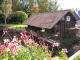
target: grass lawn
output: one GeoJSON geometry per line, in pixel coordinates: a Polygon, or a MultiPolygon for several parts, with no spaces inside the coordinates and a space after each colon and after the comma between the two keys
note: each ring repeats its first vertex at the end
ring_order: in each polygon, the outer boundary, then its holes
{"type": "Polygon", "coordinates": [[[7,27],[18,28],[23,28],[28,27],[28,25],[18,24],[0,24],[0,26],[7,27]]]}
{"type": "Polygon", "coordinates": [[[0,42],[4,41],[3,40],[2,31],[4,28],[9,28],[14,29],[12,28],[17,29],[26,29],[24,28],[29,26],[28,25],[18,24],[0,24],[0,42]]]}

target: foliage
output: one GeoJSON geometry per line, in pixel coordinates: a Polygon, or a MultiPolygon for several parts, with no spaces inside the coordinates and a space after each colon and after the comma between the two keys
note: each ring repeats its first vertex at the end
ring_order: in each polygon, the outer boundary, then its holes
{"type": "Polygon", "coordinates": [[[34,4],[33,0],[12,0],[12,8],[13,12],[19,11],[23,11],[27,13],[31,13],[31,9],[32,9],[34,4]]]}
{"type": "Polygon", "coordinates": [[[37,6],[38,6],[39,10],[38,12],[42,13],[43,12],[47,12],[56,11],[59,7],[57,0],[50,1],[48,0],[20,0],[16,1],[12,1],[12,3],[13,7],[12,5],[14,11],[15,8],[15,11],[19,11],[17,10],[23,11],[30,14],[33,14],[33,11],[31,10],[35,10],[34,7],[37,6]],[[15,3],[14,4],[14,2],[15,2],[15,3]]]}
{"type": "Polygon", "coordinates": [[[79,60],[80,58],[80,54],[73,59],[75,60],[79,60]]]}
{"type": "Polygon", "coordinates": [[[18,0],[16,8],[17,11],[23,11],[27,13],[29,13],[30,12],[28,4],[28,0],[18,0]]]}
{"type": "Polygon", "coordinates": [[[2,10],[0,10],[0,14],[3,14],[2,10]]]}
{"type": "Polygon", "coordinates": [[[29,8],[30,14],[32,14],[31,10],[34,6],[34,0],[28,0],[29,4],[29,8]]]}
{"type": "Polygon", "coordinates": [[[77,11],[77,7],[75,10],[75,8],[71,8],[70,11],[73,12],[77,11]]]}
{"type": "Polygon", "coordinates": [[[48,6],[49,11],[53,11],[51,12],[56,11],[57,11],[59,7],[58,1],[56,0],[52,0],[54,1],[49,1],[49,8],[48,6]]]}
{"type": "Polygon", "coordinates": [[[8,3],[6,0],[4,0],[4,1],[1,6],[2,12],[3,10],[3,15],[5,24],[7,24],[7,19],[12,11],[11,7],[12,7],[10,0],[8,3]]]}
{"type": "MultiPolygon", "coordinates": [[[[23,31],[19,34],[21,35],[20,38],[22,39],[18,40],[20,39],[16,36],[18,35],[12,36],[14,37],[10,39],[12,40],[6,39],[4,39],[4,44],[1,44],[0,47],[0,59],[2,60],[6,60],[4,59],[9,60],[24,60],[22,59],[27,60],[46,60],[44,59],[49,60],[56,60],[56,58],[56,57],[51,57],[52,52],[53,53],[54,50],[55,53],[54,48],[55,47],[59,48],[60,45],[61,44],[56,42],[51,45],[53,49],[52,48],[53,51],[51,52],[50,50],[49,52],[48,46],[49,48],[48,44],[46,44],[44,40],[38,38],[37,40],[35,39],[34,39],[33,35],[37,33],[33,32],[29,32],[31,33],[29,34],[28,35],[26,30],[24,31],[23,31]],[[39,40],[38,41],[38,42],[35,41],[39,40]]],[[[67,60],[66,52],[67,54],[68,52],[66,48],[65,48],[63,49],[58,53],[60,54],[55,56],[57,56],[57,60],[58,59],[62,60],[64,58],[66,60],[67,60]]],[[[7,36],[8,34],[10,38],[10,36],[7,30],[3,30],[3,35],[7,34],[7,36]]]]}
{"type": "MultiPolygon", "coordinates": [[[[34,9],[35,4],[34,0],[19,0],[17,4],[17,8],[16,6],[17,11],[23,11],[27,13],[32,14],[32,12],[33,14],[32,9],[34,9]]],[[[14,7],[15,7],[15,6],[14,5],[14,7]]]]}
{"type": "Polygon", "coordinates": [[[3,13],[1,9],[0,12],[0,23],[4,23],[3,13]]]}
{"type": "Polygon", "coordinates": [[[15,11],[17,12],[13,12],[10,17],[9,23],[21,23],[28,18],[28,16],[25,12],[21,11],[15,11]]]}
{"type": "Polygon", "coordinates": [[[40,0],[39,5],[40,12],[47,12],[48,10],[48,0],[40,0]]]}
{"type": "Polygon", "coordinates": [[[2,4],[4,0],[0,0],[0,6],[2,4]]]}
{"type": "Polygon", "coordinates": [[[59,54],[59,56],[58,56],[60,60],[68,60],[68,58],[65,53],[62,52],[64,51],[60,51],[59,54]]]}
{"type": "Polygon", "coordinates": [[[6,5],[5,6],[5,9],[4,7],[2,8],[4,12],[5,20],[5,24],[6,22],[6,20],[9,15],[8,16],[9,12],[8,13],[9,10],[14,12],[19,11],[23,11],[31,15],[35,9],[33,8],[36,6],[38,6],[39,10],[38,12],[41,12],[39,13],[43,12],[47,12],[56,11],[57,10],[59,6],[57,2],[57,0],[50,1],[48,0],[2,0],[0,1],[1,5],[6,5]],[[9,5],[7,9],[7,3],[9,5]],[[3,3],[4,4],[2,4],[2,3],[3,3]],[[32,12],[32,10],[33,10],[33,11],[32,12]]]}
{"type": "Polygon", "coordinates": [[[12,0],[12,8],[13,12],[16,12],[17,10],[17,5],[19,0],[12,0]]]}
{"type": "MultiPolygon", "coordinates": [[[[27,60],[36,60],[40,59],[43,60],[43,58],[45,58],[49,56],[51,56],[51,54],[50,54],[44,50],[44,48],[45,44],[42,48],[42,45],[37,44],[33,39],[32,40],[30,36],[32,35],[25,35],[26,31],[23,32],[19,34],[21,34],[21,39],[23,40],[18,40],[18,37],[16,36],[14,36],[11,42],[9,39],[4,39],[4,44],[0,45],[0,59],[2,60],[6,60],[4,59],[9,60],[24,60],[22,59],[27,60]],[[23,45],[22,42],[22,41],[24,41],[23,45]]],[[[8,34],[8,31],[7,30],[3,30],[3,35],[8,34]]],[[[10,36],[10,35],[9,34],[9,36],[10,36]]]]}
{"type": "Polygon", "coordinates": [[[52,12],[50,11],[54,12],[52,11],[57,11],[59,7],[57,0],[50,1],[46,0],[40,0],[39,2],[39,6],[40,12],[52,12]]]}
{"type": "Polygon", "coordinates": [[[38,6],[34,6],[36,7],[33,7],[32,11],[31,9],[32,13],[33,14],[39,13],[39,9],[38,6]]]}

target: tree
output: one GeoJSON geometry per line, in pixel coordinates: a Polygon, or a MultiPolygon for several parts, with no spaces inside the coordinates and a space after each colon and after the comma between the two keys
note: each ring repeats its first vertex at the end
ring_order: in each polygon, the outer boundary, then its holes
{"type": "Polygon", "coordinates": [[[72,13],[73,12],[76,10],[73,8],[70,9],[72,13]]]}
{"type": "Polygon", "coordinates": [[[38,7],[39,5],[40,12],[47,12],[48,10],[48,0],[40,0],[38,4],[39,4],[38,7]]]}
{"type": "Polygon", "coordinates": [[[37,0],[37,4],[39,5],[40,0],[37,0]]]}
{"type": "Polygon", "coordinates": [[[15,1],[17,0],[12,0],[12,4],[13,12],[19,11],[23,11],[27,13],[32,14],[32,11],[31,10],[33,9],[35,1],[34,3],[34,0],[19,0],[15,1]]]}
{"type": "Polygon", "coordinates": [[[60,11],[64,10],[62,9],[64,8],[60,8],[60,11]]]}
{"type": "Polygon", "coordinates": [[[31,15],[32,13],[31,9],[32,10],[34,6],[34,0],[28,0],[29,4],[29,10],[31,15]]]}
{"type": "Polygon", "coordinates": [[[32,10],[31,9],[32,14],[34,14],[39,13],[39,9],[38,6],[34,6],[32,10]]]}
{"type": "Polygon", "coordinates": [[[10,0],[9,1],[5,0],[4,1],[1,6],[3,13],[5,24],[7,24],[7,21],[6,21],[9,16],[9,15],[12,11],[12,7],[11,9],[12,5],[10,1],[10,0]]]}
{"type": "Polygon", "coordinates": [[[14,13],[17,9],[17,6],[18,0],[12,0],[12,9],[14,13]]]}
{"type": "Polygon", "coordinates": [[[59,7],[58,2],[57,0],[50,0],[49,2],[49,6],[48,11],[53,11],[51,12],[56,11],[57,11],[59,7]]]}
{"type": "Polygon", "coordinates": [[[40,11],[41,12],[52,12],[58,10],[59,7],[58,2],[57,0],[37,0],[40,11]]]}
{"type": "Polygon", "coordinates": [[[0,8],[1,10],[1,5],[4,1],[5,0],[0,0],[0,8]]]}
{"type": "Polygon", "coordinates": [[[0,6],[2,4],[4,0],[0,0],[0,6]]]}
{"type": "Polygon", "coordinates": [[[77,11],[77,8],[71,8],[70,10],[73,12],[77,11]]]}
{"type": "Polygon", "coordinates": [[[28,0],[18,0],[17,7],[17,11],[23,11],[27,13],[31,12],[29,10],[29,5],[28,0]]]}
{"type": "Polygon", "coordinates": [[[13,11],[23,11],[30,14],[30,15],[34,13],[41,12],[39,13],[43,12],[47,12],[56,11],[57,10],[59,6],[57,0],[19,0],[15,1],[17,0],[12,0],[12,3],[13,11]],[[38,7],[39,11],[37,10],[35,10],[36,5],[38,7]]]}

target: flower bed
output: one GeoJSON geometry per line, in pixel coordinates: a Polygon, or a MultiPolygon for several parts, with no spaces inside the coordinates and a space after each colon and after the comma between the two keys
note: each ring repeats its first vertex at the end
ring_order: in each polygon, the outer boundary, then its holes
{"type": "MultiPolygon", "coordinates": [[[[20,33],[21,37],[20,35],[21,39],[20,41],[17,36],[16,34],[13,38],[11,38],[13,40],[5,39],[4,40],[4,44],[1,44],[0,47],[0,59],[3,60],[54,60],[58,59],[59,60],[67,60],[68,58],[67,59],[66,53],[68,53],[67,49],[63,48],[65,49],[63,49],[56,53],[58,53],[58,55],[53,56],[55,57],[51,57],[53,52],[54,51],[54,47],[56,47],[58,50],[60,43],[58,43],[56,42],[51,45],[53,48],[52,49],[53,51],[50,51],[48,48],[48,44],[46,44],[44,40],[38,39],[38,41],[37,43],[33,36],[34,34],[32,31],[30,35],[27,35],[27,31],[24,31],[20,33]]],[[[5,29],[3,32],[4,34],[2,35],[7,34],[8,34],[10,38],[10,36],[9,34],[5,29]]]]}

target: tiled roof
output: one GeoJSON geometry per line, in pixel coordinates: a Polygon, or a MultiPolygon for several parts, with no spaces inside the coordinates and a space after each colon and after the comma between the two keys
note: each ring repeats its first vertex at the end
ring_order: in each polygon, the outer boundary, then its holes
{"type": "Polygon", "coordinates": [[[68,10],[63,10],[63,11],[49,12],[36,14],[30,16],[27,20],[22,23],[25,24],[32,26],[41,28],[45,28],[49,29],[53,28],[55,24],[59,22],[61,18],[67,14],[67,13],[71,11],[68,10]]]}

